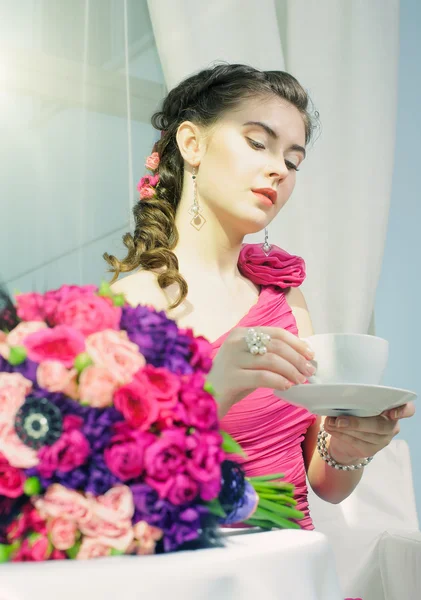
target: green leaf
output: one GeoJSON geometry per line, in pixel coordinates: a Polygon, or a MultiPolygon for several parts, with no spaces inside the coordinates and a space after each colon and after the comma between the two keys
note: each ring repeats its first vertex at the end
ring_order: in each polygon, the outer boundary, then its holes
{"type": "Polygon", "coordinates": [[[71,559],[75,559],[79,551],[81,544],[80,540],[79,542],[78,540],[71,548],[66,551],[67,556],[71,559]]]}
{"type": "Polygon", "coordinates": [[[225,431],[221,430],[220,432],[222,436],[223,440],[222,447],[223,451],[229,454],[234,454],[239,455],[243,457],[247,457],[245,453],[239,444],[225,431]]]}
{"type": "Polygon", "coordinates": [[[126,304],[126,299],[124,295],[125,294],[117,294],[113,296],[113,302],[114,306],[122,307],[123,306],[126,304]]]}
{"type": "Polygon", "coordinates": [[[74,361],[74,366],[78,373],[79,374],[86,368],[94,364],[92,359],[91,358],[88,353],[84,352],[76,356],[75,360],[74,361]]]}
{"type": "Polygon", "coordinates": [[[206,380],[203,390],[207,392],[213,396],[217,395],[211,383],[207,381],[206,380]]]}
{"type": "Polygon", "coordinates": [[[215,498],[215,499],[206,503],[206,507],[207,507],[210,513],[220,517],[223,518],[227,515],[226,514],[222,507],[218,498],[215,498]]]}
{"type": "Polygon", "coordinates": [[[10,351],[8,359],[9,364],[13,366],[17,366],[21,364],[26,360],[27,354],[26,348],[22,346],[14,346],[10,348],[10,351]]]}
{"type": "Polygon", "coordinates": [[[28,496],[38,495],[40,492],[42,488],[40,481],[38,477],[32,476],[34,477],[30,477],[25,481],[24,486],[24,493],[28,496]]]}
{"type": "Polygon", "coordinates": [[[114,296],[113,292],[109,283],[105,281],[102,281],[100,285],[98,290],[98,294],[99,296],[112,297],[114,296]]]}
{"type": "Polygon", "coordinates": [[[12,552],[12,545],[0,544],[0,564],[8,561],[12,552]]]}
{"type": "Polygon", "coordinates": [[[125,552],[120,550],[118,550],[114,548],[112,548],[111,551],[111,556],[120,556],[125,554],[125,552]]]}

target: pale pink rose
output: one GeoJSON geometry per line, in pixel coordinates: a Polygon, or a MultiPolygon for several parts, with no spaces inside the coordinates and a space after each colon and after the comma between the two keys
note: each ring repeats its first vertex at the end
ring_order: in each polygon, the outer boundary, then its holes
{"type": "Polygon", "coordinates": [[[10,349],[7,343],[7,334],[2,331],[0,331],[0,356],[1,356],[6,360],[8,360],[10,353],[10,349]]]}
{"type": "Polygon", "coordinates": [[[113,397],[114,392],[118,386],[118,382],[110,372],[105,368],[94,366],[89,366],[83,370],[79,380],[79,396],[82,401],[88,403],[91,407],[102,408],[112,405],[113,397]]]}
{"type": "Polygon", "coordinates": [[[149,199],[153,198],[156,192],[157,191],[153,188],[149,186],[142,186],[139,191],[139,195],[141,199],[149,199]]]}
{"type": "Polygon", "coordinates": [[[12,423],[4,422],[0,422],[0,451],[12,466],[20,468],[31,468],[37,465],[39,462],[36,451],[27,446],[20,440],[15,431],[12,423]]]}
{"type": "Polygon", "coordinates": [[[105,508],[110,509],[117,514],[119,518],[124,519],[129,518],[130,520],[134,513],[134,502],[132,493],[129,487],[124,485],[116,485],[116,486],[107,491],[104,495],[97,497],[96,514],[105,518],[111,513],[102,512],[105,508]]]}
{"type": "Polygon", "coordinates": [[[40,321],[29,321],[20,323],[7,335],[7,343],[9,347],[16,346],[24,346],[24,341],[27,336],[34,333],[47,328],[47,323],[40,321]]]}
{"type": "Polygon", "coordinates": [[[111,548],[105,545],[97,540],[93,538],[89,538],[85,537],[82,541],[81,545],[77,554],[76,559],[83,560],[109,556],[111,552],[111,548]]]}
{"type": "Polygon", "coordinates": [[[74,521],[78,524],[91,518],[90,503],[88,499],[78,492],[68,489],[59,484],[52,484],[47,490],[44,496],[35,501],[35,505],[37,509],[44,517],[64,517],[74,521]]]}
{"type": "Polygon", "coordinates": [[[154,554],[157,540],[158,542],[163,536],[162,530],[156,527],[150,525],[144,521],[140,521],[133,526],[134,536],[137,542],[135,546],[136,554],[143,555],[154,554]]]}
{"type": "Polygon", "coordinates": [[[35,362],[40,363],[47,360],[56,360],[61,362],[67,367],[71,368],[77,355],[85,351],[85,341],[84,337],[81,333],[66,325],[60,325],[53,328],[44,329],[30,335],[25,338],[25,345],[29,358],[35,362]]]}
{"type": "MultiPolygon", "coordinates": [[[[13,426],[16,414],[25,401],[25,391],[20,387],[14,387],[10,385],[6,387],[0,387],[0,423],[6,423],[11,426],[13,426]]],[[[6,375],[2,373],[1,375],[6,375]]]]}
{"type": "Polygon", "coordinates": [[[80,524],[80,529],[83,534],[96,539],[101,540],[108,545],[121,551],[125,551],[133,539],[133,533],[131,521],[134,511],[134,504],[132,494],[128,487],[120,485],[113,488],[103,495],[96,498],[92,497],[89,499],[92,518],[80,524]]]}
{"type": "Polygon", "coordinates": [[[121,385],[130,382],[134,374],[146,364],[145,359],[139,350],[138,346],[130,341],[126,331],[105,330],[91,335],[86,339],[86,350],[89,355],[97,367],[101,367],[109,371],[116,381],[121,385]]]}
{"type": "Polygon", "coordinates": [[[32,382],[19,373],[14,372],[10,373],[0,372],[0,388],[8,387],[12,387],[17,388],[24,393],[25,397],[32,389],[32,382]]]}
{"type": "Polygon", "coordinates": [[[39,386],[50,392],[61,392],[69,396],[74,399],[78,399],[77,378],[77,372],[75,368],[67,369],[62,362],[54,360],[45,360],[38,366],[36,375],[39,386]]]}
{"type": "Polygon", "coordinates": [[[51,542],[56,549],[61,550],[67,550],[74,546],[76,540],[77,526],[74,520],[68,519],[64,517],[57,517],[52,519],[48,523],[48,531],[51,542]]]}
{"type": "Polygon", "coordinates": [[[158,167],[160,162],[160,158],[158,152],[154,152],[149,156],[147,158],[145,164],[146,168],[152,171],[155,171],[158,167]]]}

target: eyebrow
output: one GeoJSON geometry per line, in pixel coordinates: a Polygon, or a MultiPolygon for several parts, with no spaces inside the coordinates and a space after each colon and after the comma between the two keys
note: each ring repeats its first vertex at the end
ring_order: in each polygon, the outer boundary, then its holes
{"type": "MultiPolygon", "coordinates": [[[[243,124],[243,126],[253,126],[258,127],[262,129],[271,137],[276,140],[278,140],[279,136],[270,126],[263,122],[257,121],[250,121],[243,124]]],[[[297,144],[292,144],[289,148],[289,150],[293,150],[301,152],[305,159],[306,155],[306,151],[305,148],[297,144]]]]}

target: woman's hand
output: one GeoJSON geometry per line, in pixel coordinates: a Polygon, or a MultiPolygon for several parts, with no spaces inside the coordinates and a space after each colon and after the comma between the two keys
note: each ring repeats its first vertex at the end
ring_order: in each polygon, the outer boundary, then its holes
{"type": "Polygon", "coordinates": [[[304,383],[308,377],[314,374],[315,369],[308,361],[315,357],[313,352],[306,343],[284,329],[268,327],[260,327],[257,332],[270,335],[271,340],[266,344],[267,353],[254,355],[250,353],[246,340],[248,329],[242,328],[234,328],[221,347],[214,360],[212,369],[208,376],[208,380],[215,391],[216,397],[220,405],[220,416],[224,415],[232,405],[239,401],[259,387],[281,390],[289,389],[293,384],[304,383]]]}
{"type": "Polygon", "coordinates": [[[389,444],[400,431],[399,419],[412,417],[415,413],[415,405],[411,402],[400,407],[385,412],[378,416],[361,418],[349,416],[340,416],[335,418],[327,417],[324,423],[324,428],[331,436],[329,447],[329,452],[334,460],[341,464],[350,464],[358,462],[363,458],[373,456],[389,444]]]}

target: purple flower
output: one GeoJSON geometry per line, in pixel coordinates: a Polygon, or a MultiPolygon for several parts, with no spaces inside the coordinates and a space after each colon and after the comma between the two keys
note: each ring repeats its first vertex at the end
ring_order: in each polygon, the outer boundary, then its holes
{"type": "Polygon", "coordinates": [[[125,419],[123,415],[113,407],[104,409],[96,408],[88,408],[84,416],[84,423],[82,429],[83,434],[88,440],[93,453],[97,453],[102,452],[104,448],[108,445],[111,438],[114,433],[114,424],[125,419]]]}
{"type": "Polygon", "coordinates": [[[146,361],[156,367],[165,367],[173,373],[182,374],[189,374],[194,371],[190,363],[192,354],[191,349],[191,339],[187,335],[180,333],[177,324],[166,316],[163,311],[158,312],[148,307],[142,306],[132,307],[124,306],[120,324],[121,328],[126,330],[131,341],[137,344],[146,361]]]}
{"type": "Polygon", "coordinates": [[[7,360],[0,356],[0,372],[5,372],[10,373],[15,372],[19,373],[29,380],[36,384],[36,371],[38,367],[38,364],[28,359],[19,365],[13,367],[7,360]]]}
{"type": "Polygon", "coordinates": [[[163,541],[165,551],[173,551],[186,542],[197,539],[201,533],[203,517],[208,516],[208,510],[203,506],[198,505],[194,506],[185,505],[179,506],[175,506],[166,500],[161,500],[156,492],[146,484],[135,484],[130,487],[133,495],[135,507],[134,524],[140,520],[144,520],[151,525],[158,527],[163,530],[164,534],[163,541]]]}

